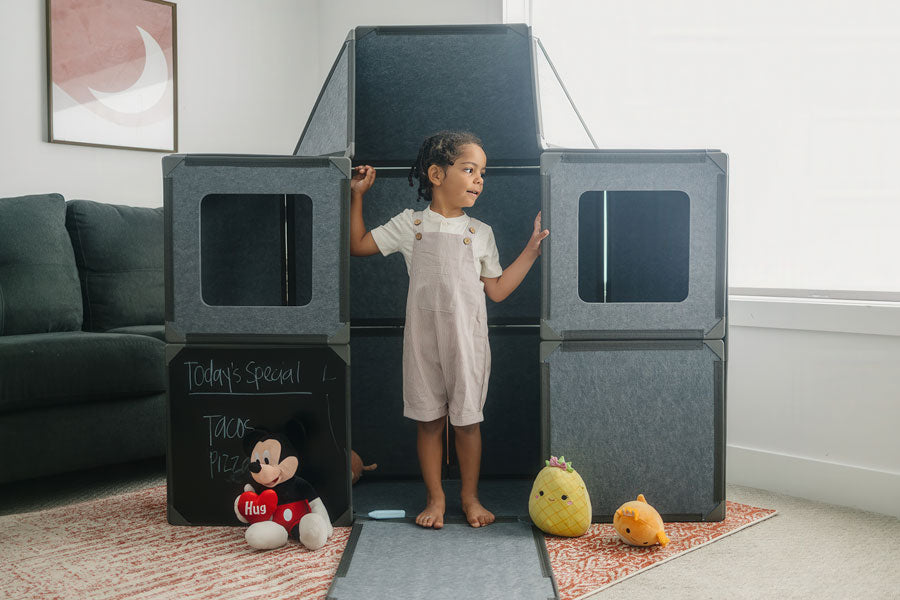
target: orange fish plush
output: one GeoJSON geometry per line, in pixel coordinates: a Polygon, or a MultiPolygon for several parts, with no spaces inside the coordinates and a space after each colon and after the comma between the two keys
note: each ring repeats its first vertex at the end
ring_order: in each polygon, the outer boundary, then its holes
{"type": "Polygon", "coordinates": [[[647,503],[643,495],[639,494],[636,501],[625,502],[615,513],[613,524],[620,538],[625,543],[636,546],[650,546],[658,543],[662,546],[666,546],[670,540],[666,535],[662,519],[658,512],[647,503]]]}

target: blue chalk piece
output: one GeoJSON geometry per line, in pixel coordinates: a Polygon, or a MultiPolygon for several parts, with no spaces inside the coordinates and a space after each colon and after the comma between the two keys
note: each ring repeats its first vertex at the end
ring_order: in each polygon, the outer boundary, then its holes
{"type": "Polygon", "coordinates": [[[373,519],[380,519],[403,518],[405,517],[405,510],[375,510],[369,512],[368,516],[373,519]]]}

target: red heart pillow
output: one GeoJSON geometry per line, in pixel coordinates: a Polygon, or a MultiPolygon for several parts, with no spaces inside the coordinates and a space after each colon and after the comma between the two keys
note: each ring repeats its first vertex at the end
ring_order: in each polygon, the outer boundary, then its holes
{"type": "Polygon", "coordinates": [[[274,514],[278,499],[275,490],[267,489],[258,495],[252,491],[247,491],[240,495],[238,506],[238,511],[245,519],[251,523],[270,520],[274,514]]]}

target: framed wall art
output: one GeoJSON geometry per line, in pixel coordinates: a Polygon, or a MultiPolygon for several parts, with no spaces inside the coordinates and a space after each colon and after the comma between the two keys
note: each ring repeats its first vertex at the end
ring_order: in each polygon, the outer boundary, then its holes
{"type": "Polygon", "coordinates": [[[166,152],[177,152],[177,87],[176,4],[161,0],[46,0],[47,36],[49,142],[166,152]]]}

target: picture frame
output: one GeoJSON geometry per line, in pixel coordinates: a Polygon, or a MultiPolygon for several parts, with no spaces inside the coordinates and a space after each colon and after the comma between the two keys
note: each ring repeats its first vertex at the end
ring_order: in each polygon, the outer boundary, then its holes
{"type": "Polygon", "coordinates": [[[176,3],[161,0],[46,0],[48,142],[54,143],[171,153],[178,150],[177,79],[177,38],[176,3]]]}

